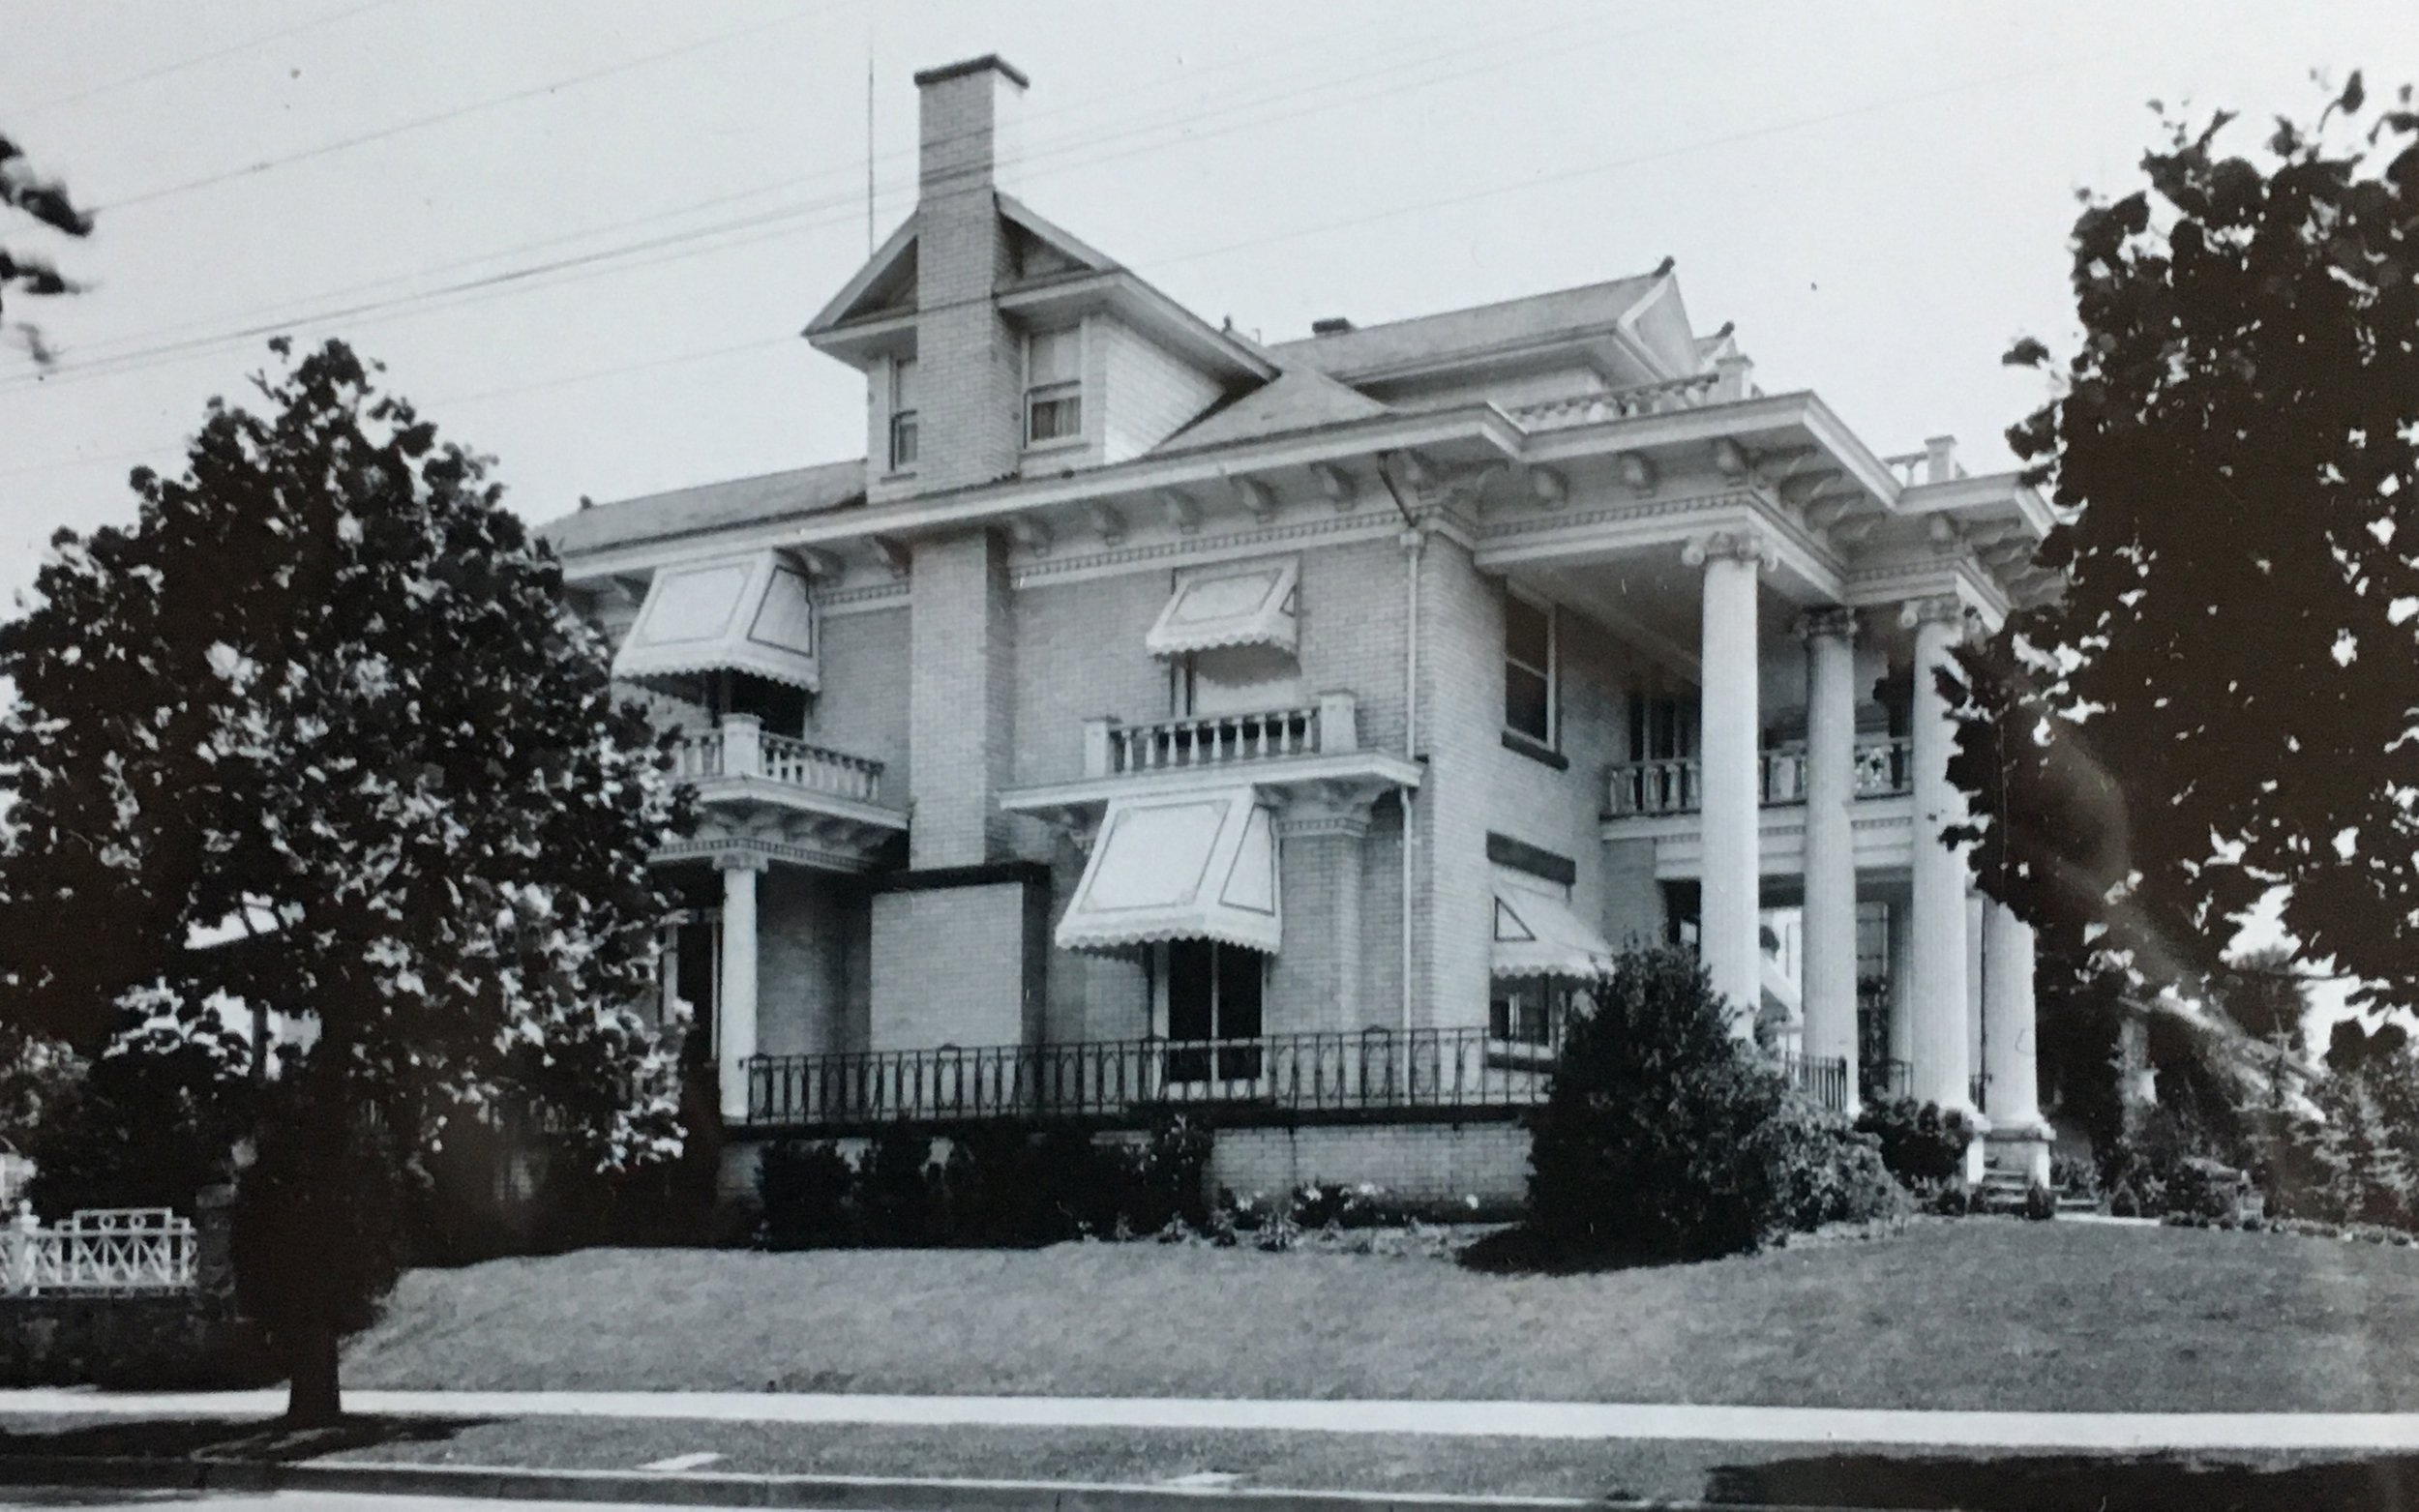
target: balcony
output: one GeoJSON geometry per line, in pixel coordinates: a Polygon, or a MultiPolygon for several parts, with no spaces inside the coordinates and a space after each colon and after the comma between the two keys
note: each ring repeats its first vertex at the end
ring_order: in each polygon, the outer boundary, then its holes
{"type": "MultiPolygon", "coordinates": [[[[1554,1060],[1549,1047],[1506,1042],[1480,1026],[1294,1034],[1221,1041],[1137,1040],[754,1057],[746,1063],[750,1127],[836,1135],[900,1124],[944,1125],[986,1120],[1133,1127],[1172,1109],[1198,1109],[1226,1123],[1508,1115],[1544,1098],[1554,1060]]],[[[1835,1109],[1843,1105],[1846,1067],[1838,1060],[1789,1056],[1776,1064],[1794,1083],[1835,1109]]]]}
{"type": "Polygon", "coordinates": [[[714,730],[683,738],[674,748],[674,774],[695,785],[705,815],[697,834],[658,853],[659,861],[715,854],[738,845],[780,859],[823,870],[857,872],[869,869],[885,846],[908,830],[907,815],[880,803],[882,762],[762,730],[753,715],[726,715],[714,730]]]}
{"type": "Polygon", "coordinates": [[[676,776],[699,785],[702,794],[726,780],[760,780],[770,785],[871,804],[878,800],[882,762],[810,745],[803,741],[755,729],[753,741],[746,730],[731,728],[735,720],[711,733],[684,738],[674,752],[676,776]]]}
{"type": "Polygon", "coordinates": [[[1365,749],[1359,736],[1357,697],[1350,692],[1327,692],[1310,704],[1261,711],[1194,716],[1129,725],[1113,716],[1085,720],[1082,734],[1082,776],[1076,781],[1017,789],[1001,795],[1001,807],[1085,830],[1113,798],[1248,783],[1294,795],[1366,805],[1384,791],[1419,786],[1419,766],[1395,755],[1365,749]]]}
{"type": "MultiPolygon", "coordinates": [[[[1700,762],[1694,757],[1619,763],[1609,768],[1605,815],[1608,819],[1662,816],[1697,813],[1701,807],[1700,762]]],[[[1853,759],[1853,792],[1860,799],[1900,796],[1912,792],[1912,747],[1907,737],[1860,737],[1853,759]]],[[[1805,803],[1807,753],[1802,743],[1769,749],[1759,756],[1759,802],[1766,807],[1805,803]]]]}

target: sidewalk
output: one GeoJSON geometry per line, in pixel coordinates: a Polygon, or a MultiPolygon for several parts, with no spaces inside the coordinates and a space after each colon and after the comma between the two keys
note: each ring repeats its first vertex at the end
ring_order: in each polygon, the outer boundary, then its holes
{"type": "MultiPolygon", "coordinates": [[[[2419,1450],[2419,1413],[2100,1413],[1881,1410],[1656,1404],[1489,1401],[987,1397],[701,1392],[478,1392],[347,1390],[345,1408],[357,1414],[404,1417],[556,1417],[822,1426],[1308,1432],[1329,1434],[1609,1441],[1664,1440],[2094,1452],[2291,1451],[2366,1452],[2419,1450]]],[[[77,1389],[0,1391],[0,1415],[242,1419],[274,1416],[284,1409],[284,1391],[125,1394],[77,1389]]]]}

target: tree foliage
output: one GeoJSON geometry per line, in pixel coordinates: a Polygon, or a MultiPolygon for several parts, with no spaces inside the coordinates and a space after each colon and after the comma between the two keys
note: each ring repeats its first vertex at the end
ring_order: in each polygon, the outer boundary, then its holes
{"type": "MultiPolygon", "coordinates": [[[[0,133],[0,207],[16,212],[17,216],[64,236],[80,239],[89,236],[95,223],[90,214],[77,208],[64,184],[35,172],[24,151],[4,133],[0,133]]],[[[78,286],[66,278],[46,254],[0,242],[0,330],[8,329],[5,319],[9,295],[52,296],[75,291],[78,286]]],[[[20,320],[14,327],[14,336],[25,345],[38,364],[47,366],[52,356],[37,326],[20,320]]]]}
{"type": "MultiPolygon", "coordinates": [[[[2281,121],[2261,151],[2225,153],[2226,115],[2196,130],[2170,120],[2165,140],[2142,159],[2145,186],[2116,200],[2089,199],[2073,228],[2073,282],[2083,338],[2049,402],[2009,433],[2066,515],[2040,553],[2067,581],[2059,602],[2014,614],[1990,641],[1963,653],[1956,778],[1982,818],[1981,884],[2041,929],[2045,964],[2082,978],[2111,968],[2153,983],[2205,981],[2255,901],[2289,886],[2282,922],[2311,959],[2330,958],[2394,1000],[2419,993],[2419,741],[2410,738],[2419,687],[2409,618],[2419,604],[2419,562],[2399,519],[2419,475],[2419,112],[2370,110],[2357,75],[2309,130],[2281,121]]],[[[2046,367],[2046,348],[2026,341],[2009,361],[2046,367]]]]}
{"type": "MultiPolygon", "coordinates": [[[[19,697],[0,720],[0,781],[15,794],[0,867],[0,960],[12,1017],[95,1052],[129,1007],[156,999],[192,1023],[232,1000],[309,1019],[317,1032],[307,1051],[286,1051],[256,1141],[263,1152],[324,1145],[243,1185],[237,1216],[257,1236],[306,1232],[251,1201],[284,1202],[364,1159],[361,1131],[408,1155],[451,1109],[552,1098],[601,1165],[630,1164],[677,1149],[670,1058],[621,1005],[642,1000],[655,982],[657,932],[670,907],[647,858],[691,817],[664,744],[637,706],[614,701],[603,639],[565,605],[558,564],[499,503],[484,460],[452,444],[339,341],[297,360],[280,341],[278,371],[254,378],[263,412],[214,401],[179,480],[137,470],[135,525],[58,537],[28,614],[0,628],[0,666],[19,697]],[[200,949],[194,937],[234,921],[239,938],[200,949]]],[[[323,1330],[286,1329],[328,1349],[358,1310],[333,1309],[323,1330]]],[[[382,1266],[326,1259],[332,1273],[376,1281],[382,1266]]],[[[384,1232],[387,1220],[367,1213],[331,1232],[384,1232]]]]}

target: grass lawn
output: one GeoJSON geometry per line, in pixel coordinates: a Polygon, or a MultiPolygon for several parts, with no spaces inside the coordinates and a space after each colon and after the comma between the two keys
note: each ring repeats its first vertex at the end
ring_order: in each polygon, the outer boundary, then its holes
{"type": "Polygon", "coordinates": [[[1575,1276],[1486,1276],[1430,1258],[1292,1254],[1154,1245],[1066,1245],[1039,1251],[863,1251],[784,1255],[688,1251],[599,1251],[407,1275],[384,1322],[349,1350],[344,1379],[353,1387],[889,1391],[920,1393],[1549,1399],[1861,1407],[2130,1410],[2373,1410],[2419,1408],[2419,1251],[2266,1234],[1980,1220],[1916,1223],[1894,1236],[1811,1243],[1725,1262],[1575,1276]]]}

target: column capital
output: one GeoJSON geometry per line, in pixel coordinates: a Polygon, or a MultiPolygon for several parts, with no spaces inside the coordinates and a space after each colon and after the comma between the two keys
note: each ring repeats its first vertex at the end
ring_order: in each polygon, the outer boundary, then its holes
{"type": "Polygon", "coordinates": [[[1956,594],[1938,594],[1907,600],[1901,605],[1898,617],[1901,628],[1915,630],[1925,625],[1945,625],[1954,627],[1961,636],[1969,631],[1973,622],[1973,611],[1956,594]]]}
{"type": "Polygon", "coordinates": [[[1749,526],[1705,533],[1688,539],[1683,547],[1683,562],[1696,568],[1717,560],[1739,560],[1753,564],[1762,570],[1777,566],[1777,550],[1770,537],[1761,530],[1749,526]]]}
{"type": "Polygon", "coordinates": [[[1291,807],[1281,812],[1275,822],[1275,832],[1281,839],[1336,836],[1352,839],[1364,838],[1370,826],[1370,817],[1365,810],[1356,811],[1315,805],[1291,807]]]}
{"type": "Polygon", "coordinates": [[[769,869],[771,857],[761,851],[736,847],[718,850],[713,853],[712,862],[718,872],[727,873],[740,872],[762,873],[769,869]]]}
{"type": "Polygon", "coordinates": [[[1821,638],[1854,639],[1858,627],[1858,614],[1854,608],[1844,606],[1822,606],[1805,611],[1797,621],[1796,630],[1801,638],[1810,640],[1821,638]]]}

